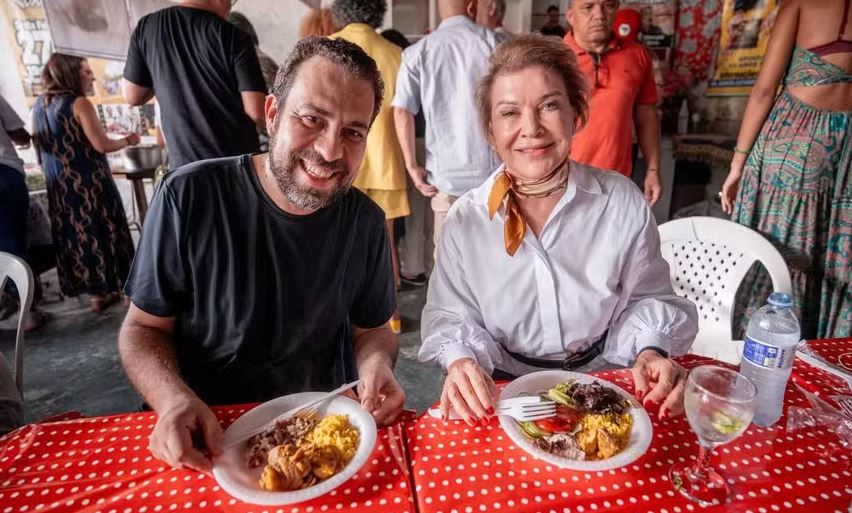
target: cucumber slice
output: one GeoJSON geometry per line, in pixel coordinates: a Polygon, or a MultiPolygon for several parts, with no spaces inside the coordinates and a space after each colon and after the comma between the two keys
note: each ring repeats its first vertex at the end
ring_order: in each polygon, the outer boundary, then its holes
{"type": "Polygon", "coordinates": [[[553,434],[551,432],[544,430],[535,425],[533,421],[526,421],[520,423],[523,431],[526,435],[532,438],[539,438],[553,434]]]}
{"type": "Polygon", "coordinates": [[[568,406],[574,406],[574,402],[568,395],[561,391],[555,388],[551,388],[547,393],[548,398],[558,403],[568,406]]]}

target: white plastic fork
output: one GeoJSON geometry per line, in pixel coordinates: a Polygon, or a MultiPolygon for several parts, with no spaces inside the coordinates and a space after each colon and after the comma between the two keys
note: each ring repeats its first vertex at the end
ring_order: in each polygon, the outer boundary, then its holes
{"type": "Polygon", "coordinates": [[[556,415],[556,406],[555,402],[549,401],[543,401],[538,403],[530,403],[514,405],[501,409],[497,409],[497,414],[509,416],[519,421],[530,421],[539,420],[552,417],[556,415]]]}
{"type": "MultiPolygon", "coordinates": [[[[528,398],[516,398],[500,401],[497,405],[495,414],[509,416],[520,421],[525,421],[538,420],[555,416],[556,408],[555,402],[551,401],[542,400],[537,397],[530,397],[528,398]]],[[[434,418],[442,419],[442,413],[440,409],[435,408],[428,410],[428,414],[434,418]]],[[[453,410],[451,410],[449,420],[464,420],[453,410]]]]}
{"type": "Polygon", "coordinates": [[[842,398],[838,399],[834,399],[840,408],[843,414],[852,419],[852,398],[842,398]]]}
{"type": "Polygon", "coordinates": [[[282,420],[292,417],[300,417],[306,419],[312,419],[318,417],[318,410],[317,406],[321,403],[333,398],[346,391],[353,388],[359,384],[361,380],[357,380],[348,384],[342,386],[315,399],[296,407],[281,414],[264,424],[223,444],[225,449],[243,443],[250,438],[264,432],[276,423],[282,420]]]}

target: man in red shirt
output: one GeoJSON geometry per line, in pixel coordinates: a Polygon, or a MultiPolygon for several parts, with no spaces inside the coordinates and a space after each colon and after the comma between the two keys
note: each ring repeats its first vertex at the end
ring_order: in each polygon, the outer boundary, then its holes
{"type": "Polygon", "coordinates": [[[629,177],[632,173],[632,129],[635,125],[636,135],[647,165],[644,193],[651,206],[660,198],[662,188],[659,171],[660,137],[657,109],[658,93],[654,80],[652,58],[643,45],[629,40],[616,39],[611,29],[620,3],[616,0],[572,0],[566,12],[566,17],[572,29],[563,39],[574,50],[580,67],[587,78],[590,90],[588,123],[574,137],[571,150],[571,158],[579,162],[603,169],[615,170],[629,177]]]}

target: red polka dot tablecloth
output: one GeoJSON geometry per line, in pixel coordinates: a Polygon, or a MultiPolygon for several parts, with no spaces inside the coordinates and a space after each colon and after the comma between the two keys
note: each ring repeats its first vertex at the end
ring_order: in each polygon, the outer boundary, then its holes
{"type": "MultiPolygon", "coordinates": [[[[654,434],[651,446],[645,455],[628,466],[603,472],[580,472],[561,469],[537,460],[516,446],[503,431],[496,418],[487,426],[470,427],[461,422],[446,422],[424,415],[406,428],[418,509],[423,513],[535,512],[585,513],[619,512],[630,513],[682,513],[695,511],[761,513],[784,511],[823,513],[849,513],[852,500],[852,454],[841,447],[834,434],[814,428],[789,433],[785,431],[786,418],[782,418],[774,428],[764,429],[752,426],[737,440],[716,449],[710,463],[726,478],[732,489],[733,501],[726,505],[703,508],[683,498],[672,486],[667,477],[669,468],[676,462],[693,460],[698,451],[697,440],[683,416],[661,422],[652,417],[654,434]]],[[[595,373],[600,377],[611,381],[632,393],[632,378],[628,370],[595,373]]],[[[807,406],[802,395],[791,385],[786,394],[786,406],[807,406]]],[[[715,362],[701,357],[686,357],[681,362],[688,367],[715,362]]]]}
{"type": "MultiPolygon", "coordinates": [[[[368,463],[351,479],[325,496],[299,504],[277,507],[249,505],[231,497],[219,487],[212,477],[193,471],[172,469],[154,458],[147,448],[155,417],[150,412],[105,417],[87,418],[26,426],[0,439],[0,513],[25,512],[145,513],[198,512],[315,513],[340,511],[413,513],[415,509],[411,491],[402,423],[379,430],[376,447],[368,463]]],[[[248,410],[250,406],[213,408],[224,428],[248,410]]]]}

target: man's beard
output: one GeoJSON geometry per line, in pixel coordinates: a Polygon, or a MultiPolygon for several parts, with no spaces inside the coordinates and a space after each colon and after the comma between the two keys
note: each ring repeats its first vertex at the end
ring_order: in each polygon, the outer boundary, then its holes
{"type": "Polygon", "coordinates": [[[268,156],[268,166],[281,192],[290,203],[299,208],[312,211],[323,208],[341,199],[350,189],[351,181],[345,179],[349,174],[343,161],[339,160],[328,162],[317,152],[311,149],[306,149],[291,153],[285,162],[279,162],[275,156],[274,145],[271,144],[268,156]],[[344,180],[335,188],[328,192],[315,189],[299,183],[296,178],[296,169],[301,159],[304,169],[320,170],[325,173],[331,172],[344,175],[344,180]]]}

